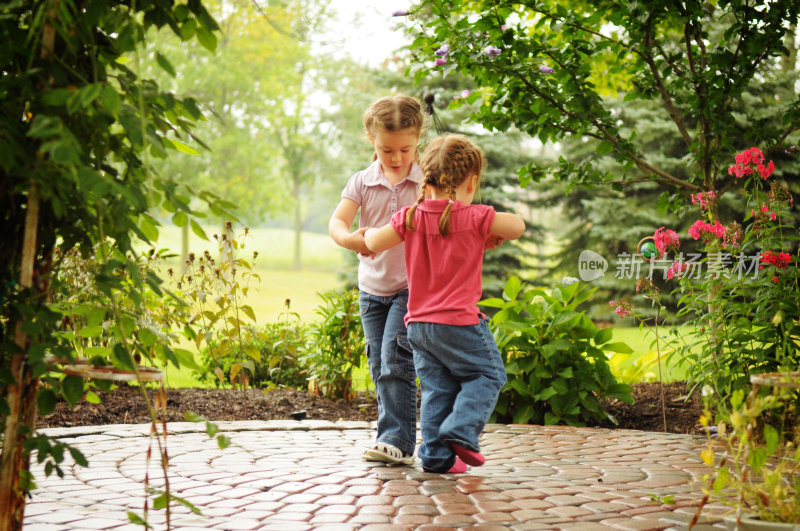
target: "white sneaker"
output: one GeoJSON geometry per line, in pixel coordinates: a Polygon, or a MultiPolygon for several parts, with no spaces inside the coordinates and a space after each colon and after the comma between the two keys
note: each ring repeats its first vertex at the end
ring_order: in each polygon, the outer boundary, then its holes
{"type": "Polygon", "coordinates": [[[408,454],[402,451],[398,448],[388,443],[379,442],[364,451],[362,456],[364,460],[371,461],[382,462],[392,464],[413,465],[414,461],[413,455],[408,454]]]}

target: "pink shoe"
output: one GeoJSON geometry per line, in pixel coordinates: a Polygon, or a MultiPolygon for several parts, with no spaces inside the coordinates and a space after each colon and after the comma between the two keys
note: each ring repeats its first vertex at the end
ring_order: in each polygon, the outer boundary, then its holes
{"type": "Polygon", "coordinates": [[[472,466],[482,466],[485,462],[485,458],[481,453],[465,448],[456,444],[451,443],[451,447],[458,457],[465,463],[472,466]]]}
{"type": "Polygon", "coordinates": [[[445,473],[450,474],[459,474],[467,472],[467,466],[464,461],[463,461],[457,456],[456,456],[454,465],[445,473]]]}

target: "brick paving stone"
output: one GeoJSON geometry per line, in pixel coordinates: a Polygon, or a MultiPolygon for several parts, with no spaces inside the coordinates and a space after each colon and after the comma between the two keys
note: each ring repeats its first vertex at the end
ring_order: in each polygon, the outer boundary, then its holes
{"type": "Polygon", "coordinates": [[[415,495],[418,493],[417,487],[408,485],[395,485],[393,486],[384,487],[380,492],[383,495],[392,496],[415,495]]]}
{"type": "Polygon", "coordinates": [[[440,505],[444,504],[455,503],[470,503],[470,498],[466,495],[462,493],[453,492],[449,493],[444,493],[436,494],[431,497],[435,503],[440,505]]]}
{"type": "Polygon", "coordinates": [[[554,504],[542,499],[524,499],[520,500],[516,500],[509,503],[521,509],[535,510],[536,509],[544,509],[555,506],[554,504]]]}
{"type": "Polygon", "coordinates": [[[472,515],[475,520],[479,522],[499,523],[504,522],[514,522],[517,520],[508,512],[480,512],[472,515]]]}
{"type": "Polygon", "coordinates": [[[314,515],[310,521],[310,523],[315,525],[315,528],[319,528],[321,524],[342,524],[348,522],[349,516],[351,516],[347,514],[343,514],[332,513],[328,514],[320,514],[314,515]]]}
{"type": "Polygon", "coordinates": [[[421,525],[427,524],[432,522],[432,517],[430,516],[419,514],[403,514],[393,517],[393,523],[398,524],[412,526],[415,528],[421,525]]]}
{"type": "Polygon", "coordinates": [[[589,509],[583,508],[583,507],[567,505],[568,506],[556,506],[546,509],[545,512],[550,515],[565,518],[573,518],[595,514],[589,509]]]}
{"type": "Polygon", "coordinates": [[[612,518],[610,519],[602,520],[601,523],[619,529],[629,531],[658,530],[666,529],[672,526],[671,524],[660,520],[644,519],[612,518]]]}
{"type": "MultiPolygon", "coordinates": [[[[359,425],[318,421],[246,421],[220,423],[221,429],[238,444],[221,452],[197,425],[176,422],[169,425],[170,483],[173,493],[191,501],[209,517],[200,519],[181,506],[173,506],[174,529],[273,529],[284,531],[315,529],[372,529],[461,528],[606,530],[683,529],[696,511],[699,477],[709,472],[698,456],[706,440],[692,436],[590,428],[488,425],[480,441],[488,463],[460,475],[428,474],[419,467],[389,466],[361,461],[361,449],[374,441],[375,423],[359,425]],[[651,501],[650,495],[674,495],[676,504],[662,505],[651,501]]],[[[26,510],[25,529],[60,530],[88,529],[82,522],[101,527],[110,521],[114,529],[131,528],[125,513],[130,509],[141,515],[144,499],[142,482],[147,474],[153,488],[164,484],[159,468],[145,459],[150,426],[116,426],[46,430],[47,434],[65,437],[88,457],[90,468],[64,467],[65,479],[44,478],[41,465],[31,465],[40,487],[26,510]]],[[[721,530],[720,514],[728,509],[721,505],[704,508],[702,526],[721,530]]],[[[164,524],[163,512],[150,510],[149,520],[156,525],[164,524]]]]}
{"type": "Polygon", "coordinates": [[[347,505],[354,506],[357,498],[355,496],[347,495],[330,495],[318,499],[315,503],[325,506],[330,505],[347,505]]]}
{"type": "Polygon", "coordinates": [[[321,494],[302,492],[303,493],[291,494],[287,495],[281,498],[280,499],[282,503],[297,504],[310,504],[315,502],[323,497],[321,494]]]}
{"type": "Polygon", "coordinates": [[[392,520],[390,516],[375,514],[364,514],[360,513],[348,519],[348,522],[352,524],[375,524],[390,523],[392,520]]]}
{"type": "Polygon", "coordinates": [[[378,495],[371,495],[367,496],[363,496],[358,498],[356,502],[356,506],[375,505],[392,505],[394,500],[394,496],[378,495]]]}
{"type": "Polygon", "coordinates": [[[347,487],[341,484],[318,484],[305,491],[306,494],[317,494],[323,496],[334,495],[341,494],[347,487]]]}
{"type": "Polygon", "coordinates": [[[358,508],[351,504],[345,505],[336,505],[333,504],[329,505],[323,506],[313,514],[345,514],[350,515],[355,514],[358,510],[358,508]]]}
{"type": "Polygon", "coordinates": [[[519,509],[516,506],[504,501],[485,501],[479,500],[475,502],[475,506],[482,512],[509,512],[519,509]]]}
{"type": "Polygon", "coordinates": [[[397,513],[397,508],[391,505],[368,505],[362,507],[358,509],[358,514],[378,514],[388,516],[392,516],[397,513]]]}
{"type": "Polygon", "coordinates": [[[342,492],[337,492],[336,494],[340,493],[349,496],[360,497],[374,495],[380,492],[380,486],[376,485],[354,485],[350,486],[340,485],[341,488],[346,489],[342,492]]]}
{"type": "Polygon", "coordinates": [[[436,506],[432,505],[419,505],[409,504],[398,507],[397,514],[420,514],[430,516],[436,516],[440,514],[440,510],[436,506]]]}
{"type": "Polygon", "coordinates": [[[433,505],[436,503],[431,498],[423,495],[416,494],[414,495],[404,495],[396,497],[393,503],[397,506],[410,505],[433,505]]]}
{"type": "Polygon", "coordinates": [[[436,524],[448,525],[453,526],[465,526],[473,524],[476,521],[470,515],[462,514],[443,514],[438,516],[434,517],[433,522],[436,524]]]}
{"type": "Polygon", "coordinates": [[[573,523],[569,523],[559,524],[558,528],[560,529],[572,531],[610,531],[616,529],[610,526],[598,523],[592,522],[575,522],[573,523]]]}
{"type": "Polygon", "coordinates": [[[409,527],[405,525],[397,524],[373,524],[362,527],[362,531],[408,531],[409,527]]]}

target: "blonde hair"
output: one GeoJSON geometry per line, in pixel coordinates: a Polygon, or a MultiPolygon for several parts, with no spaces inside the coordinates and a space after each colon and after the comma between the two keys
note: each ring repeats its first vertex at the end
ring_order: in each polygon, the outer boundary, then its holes
{"type": "Polygon", "coordinates": [[[439,220],[439,231],[442,236],[446,236],[449,231],[450,214],[456,197],[456,188],[469,178],[475,175],[480,176],[485,163],[483,151],[465,136],[457,133],[435,138],[426,148],[420,163],[423,175],[418,198],[416,202],[408,211],[406,217],[406,226],[408,230],[414,230],[413,219],[417,206],[424,201],[426,185],[430,185],[443,190],[451,200],[442,213],[439,220]]]}
{"type": "MultiPolygon", "coordinates": [[[[406,95],[399,94],[381,98],[373,103],[364,114],[364,131],[369,137],[373,137],[376,129],[393,132],[411,129],[420,137],[425,126],[425,118],[420,104],[416,99],[406,95]]],[[[419,158],[418,150],[415,149],[415,160],[419,158]]]]}

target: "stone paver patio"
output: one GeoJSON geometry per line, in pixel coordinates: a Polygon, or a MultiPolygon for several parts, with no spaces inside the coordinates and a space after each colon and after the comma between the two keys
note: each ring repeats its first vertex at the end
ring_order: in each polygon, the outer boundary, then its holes
{"type": "MultiPolygon", "coordinates": [[[[362,461],[360,450],[374,438],[374,425],[361,422],[289,421],[245,421],[216,423],[234,444],[222,451],[203,431],[203,424],[169,423],[170,486],[172,494],[186,499],[203,512],[198,516],[183,506],[172,506],[172,529],[280,530],[331,529],[391,530],[396,529],[498,529],[641,530],[686,529],[702,497],[699,478],[710,471],[699,458],[704,439],[693,436],[635,431],[560,427],[489,425],[482,436],[482,452],[488,457],[485,465],[460,475],[428,474],[419,467],[393,467],[362,461]],[[660,503],[668,495],[674,503],[660,503]]],[[[89,468],[64,465],[65,478],[45,477],[42,468],[34,468],[38,488],[26,506],[25,531],[115,529],[144,529],[127,521],[127,511],[143,515],[145,475],[152,487],[162,488],[163,478],[153,440],[153,459],[147,467],[146,453],[151,443],[148,425],[114,425],[91,427],[42,430],[79,448],[89,460],[89,468]]],[[[723,507],[707,507],[696,530],[720,529],[723,507]]],[[[147,519],[155,529],[166,529],[164,510],[152,510],[152,501],[147,519]]]]}

